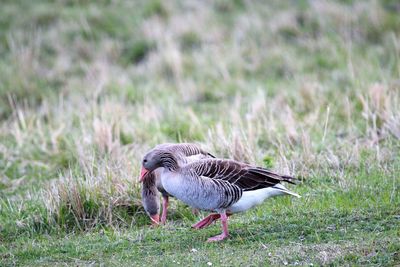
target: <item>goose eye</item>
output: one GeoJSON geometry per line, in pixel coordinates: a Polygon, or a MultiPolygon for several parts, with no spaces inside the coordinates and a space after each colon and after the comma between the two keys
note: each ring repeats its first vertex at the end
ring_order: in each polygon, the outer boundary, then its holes
{"type": "Polygon", "coordinates": [[[147,163],[147,159],[144,159],[143,162],[143,164],[147,163]]]}

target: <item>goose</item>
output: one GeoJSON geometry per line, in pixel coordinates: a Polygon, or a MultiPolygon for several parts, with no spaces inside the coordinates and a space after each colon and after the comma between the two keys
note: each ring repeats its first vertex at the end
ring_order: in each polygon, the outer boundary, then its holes
{"type": "Polygon", "coordinates": [[[192,207],[201,210],[218,212],[215,214],[211,214],[201,221],[193,226],[196,228],[202,228],[210,224],[217,219],[221,219],[222,227],[222,233],[208,239],[209,242],[225,240],[229,235],[227,217],[234,213],[245,211],[261,203],[266,199],[276,195],[287,194],[300,197],[298,195],[288,190],[280,182],[296,183],[297,179],[290,176],[277,174],[267,169],[236,161],[227,159],[208,158],[182,164],[180,164],[180,159],[173,153],[156,147],[145,155],[143,159],[140,179],[145,181],[147,174],[163,166],[161,177],[161,182],[163,187],[166,192],[192,207]]]}
{"type": "MultiPolygon", "coordinates": [[[[160,167],[147,174],[146,179],[139,179],[143,184],[141,193],[142,197],[142,203],[146,213],[149,215],[153,225],[165,224],[167,217],[167,212],[170,194],[164,189],[161,183],[161,179],[160,179],[163,169],[164,168],[160,167]],[[161,221],[159,216],[160,204],[160,192],[163,200],[162,203],[162,210],[161,221]]],[[[167,151],[175,155],[179,162],[179,164],[185,164],[189,162],[194,162],[201,159],[211,158],[215,158],[213,155],[205,151],[195,144],[189,143],[181,143],[177,144],[171,143],[165,143],[155,147],[155,149],[167,151]]],[[[196,212],[195,208],[192,212],[196,212]]]]}

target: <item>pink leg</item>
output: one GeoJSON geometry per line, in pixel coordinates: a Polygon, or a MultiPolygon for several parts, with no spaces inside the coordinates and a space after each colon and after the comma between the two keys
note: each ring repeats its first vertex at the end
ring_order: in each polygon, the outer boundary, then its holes
{"type": "Polygon", "coordinates": [[[220,214],[214,213],[212,213],[197,223],[193,225],[192,224],[192,228],[199,229],[206,227],[213,223],[213,222],[221,217],[220,214]]]}
{"type": "Polygon", "coordinates": [[[165,224],[166,222],[167,216],[167,212],[169,200],[168,196],[163,196],[162,210],[161,223],[161,224],[165,224]]]}
{"type": "MultiPolygon", "coordinates": [[[[218,220],[221,216],[221,215],[216,213],[212,213],[197,223],[191,226],[193,227],[191,228],[200,229],[204,228],[210,225],[216,220],[218,220]]],[[[228,217],[232,215],[232,213],[228,213],[227,211],[226,216],[228,216],[228,217]]]]}
{"type": "Polygon", "coordinates": [[[224,211],[220,214],[221,216],[222,228],[223,232],[219,235],[212,237],[207,240],[207,242],[212,242],[219,241],[223,240],[227,238],[229,234],[228,230],[227,221],[228,216],[227,216],[225,211],[224,211]]]}

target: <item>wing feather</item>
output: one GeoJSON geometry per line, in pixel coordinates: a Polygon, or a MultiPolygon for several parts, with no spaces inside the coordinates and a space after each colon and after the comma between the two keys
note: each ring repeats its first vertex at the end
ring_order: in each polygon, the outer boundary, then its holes
{"type": "Polygon", "coordinates": [[[252,166],[231,160],[219,159],[204,159],[188,164],[192,170],[193,169],[196,175],[210,178],[216,180],[222,180],[237,186],[244,191],[250,191],[273,186],[281,182],[295,183],[296,179],[292,177],[284,175],[280,175],[264,168],[252,166]]]}

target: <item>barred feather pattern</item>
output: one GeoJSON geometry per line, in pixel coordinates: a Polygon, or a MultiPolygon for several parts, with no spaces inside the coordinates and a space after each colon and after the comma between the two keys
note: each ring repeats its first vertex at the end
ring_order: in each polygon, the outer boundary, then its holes
{"type": "Polygon", "coordinates": [[[238,186],[230,184],[229,182],[222,180],[215,180],[205,177],[200,177],[186,169],[184,172],[179,173],[164,173],[161,178],[165,190],[175,197],[194,208],[211,211],[228,208],[241,198],[243,191],[238,186]]]}
{"type": "Polygon", "coordinates": [[[155,156],[158,156],[163,167],[171,171],[176,171],[179,167],[178,163],[178,159],[170,152],[162,151],[156,151],[155,156]]]}
{"type": "Polygon", "coordinates": [[[152,153],[152,157],[158,158],[160,160],[162,167],[174,172],[177,168],[195,160],[207,158],[214,158],[214,156],[207,152],[206,152],[196,145],[188,143],[174,144],[166,143],[168,144],[162,144],[157,146],[148,153],[148,154],[152,153]],[[198,156],[194,158],[190,158],[193,156],[198,156]]]}
{"type": "Polygon", "coordinates": [[[191,144],[164,144],[158,146],[148,153],[150,159],[155,163],[156,162],[169,171],[160,175],[163,189],[171,195],[179,199],[189,205],[196,208],[206,210],[216,210],[227,209],[240,200],[244,191],[251,191],[271,187],[282,182],[294,183],[298,180],[289,176],[277,174],[267,169],[231,160],[211,158],[210,154],[191,144]],[[202,156],[191,159],[190,153],[198,153],[202,156]]]}
{"type": "MultiPolygon", "coordinates": [[[[156,151],[166,168],[173,170],[177,169],[177,165],[182,166],[190,162],[211,157],[214,158],[211,154],[203,150],[198,146],[194,144],[188,143],[172,144],[174,143],[167,143],[156,146],[152,151],[156,151]]],[[[158,169],[147,174],[146,179],[144,179],[141,192],[142,198],[142,203],[145,210],[149,215],[154,215],[159,213],[160,207],[160,192],[165,197],[171,196],[167,192],[163,187],[160,178],[161,171],[158,169]]]]}
{"type": "Polygon", "coordinates": [[[266,169],[245,164],[231,160],[217,159],[203,159],[185,165],[176,172],[172,172],[161,177],[164,188],[168,192],[184,202],[196,208],[207,210],[216,210],[227,209],[240,200],[244,191],[251,191],[271,187],[283,181],[294,184],[295,178],[274,173],[266,169]]]}
{"type": "Polygon", "coordinates": [[[214,181],[219,180],[224,180],[236,185],[245,191],[250,191],[272,186],[283,181],[290,183],[295,183],[296,179],[292,177],[284,175],[280,175],[264,168],[251,166],[251,165],[238,162],[232,160],[216,159],[206,159],[199,162],[192,163],[189,167],[194,169],[196,174],[212,178],[214,181]]]}
{"type": "Polygon", "coordinates": [[[207,152],[202,149],[197,145],[192,143],[181,143],[177,144],[171,143],[166,143],[158,145],[153,149],[156,150],[163,151],[171,153],[177,157],[182,160],[186,157],[197,155],[202,155],[206,157],[212,158],[216,158],[213,155],[207,152]]]}

